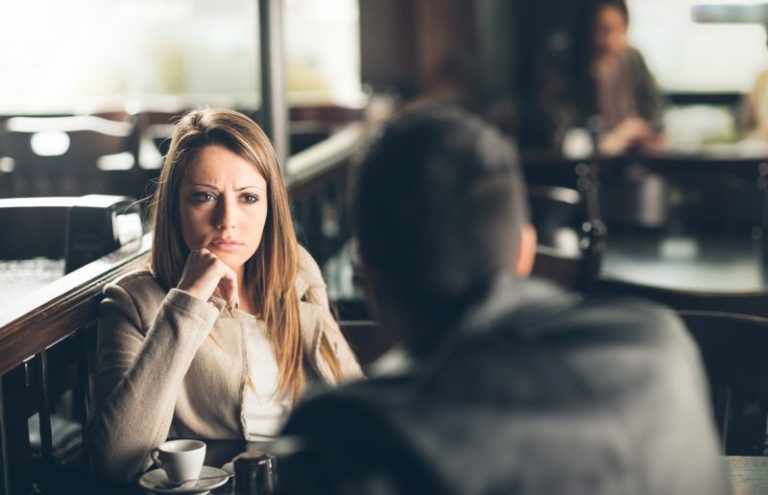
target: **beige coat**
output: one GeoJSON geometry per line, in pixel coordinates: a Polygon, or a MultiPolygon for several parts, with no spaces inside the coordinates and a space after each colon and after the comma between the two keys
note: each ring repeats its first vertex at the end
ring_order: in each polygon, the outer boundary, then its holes
{"type": "MultiPolygon", "coordinates": [[[[96,366],[95,413],[88,430],[91,456],[99,473],[112,481],[126,481],[132,479],[149,465],[150,450],[170,437],[226,439],[244,439],[243,397],[247,374],[243,327],[244,320],[223,307],[222,301],[215,299],[205,303],[180,290],[164,291],[147,270],[128,275],[105,288],[99,322],[96,366]]],[[[307,361],[318,377],[328,384],[336,384],[327,364],[320,356],[319,346],[322,335],[329,340],[338,357],[344,380],[362,377],[360,367],[329,310],[326,291],[319,268],[307,252],[300,248],[300,269],[296,281],[296,290],[300,300],[300,320],[307,361]]]]}

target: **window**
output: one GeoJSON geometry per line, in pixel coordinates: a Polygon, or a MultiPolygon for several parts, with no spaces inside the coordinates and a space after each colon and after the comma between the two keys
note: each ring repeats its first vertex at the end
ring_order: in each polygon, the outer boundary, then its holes
{"type": "MultiPolygon", "coordinates": [[[[205,103],[240,108],[256,108],[260,81],[258,58],[258,1],[251,0],[25,0],[0,4],[0,95],[0,114],[75,113],[118,108],[134,111],[150,108],[185,108],[205,103]]],[[[334,102],[354,100],[360,96],[358,15],[357,0],[285,0],[285,23],[287,80],[290,100],[334,102]]]]}
{"type": "MultiPolygon", "coordinates": [[[[735,3],[722,1],[670,0],[628,0],[631,18],[630,39],[634,46],[641,50],[662,88],[669,92],[745,92],[751,89],[757,73],[768,66],[768,54],[765,31],[762,25],[755,23],[697,23],[693,21],[692,8],[695,4],[735,3]]],[[[741,1],[744,4],[760,2],[741,1]]]]}

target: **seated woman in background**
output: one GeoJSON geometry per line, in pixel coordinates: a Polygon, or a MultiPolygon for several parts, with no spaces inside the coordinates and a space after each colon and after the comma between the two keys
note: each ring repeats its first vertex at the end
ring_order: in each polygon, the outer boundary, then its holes
{"type": "Polygon", "coordinates": [[[120,481],[131,479],[148,467],[150,451],[169,437],[268,440],[277,433],[286,415],[311,379],[331,384],[362,376],[358,363],[329,311],[327,296],[319,268],[309,254],[296,243],[287,194],[271,143],[259,127],[245,115],[226,110],[193,110],[178,122],[153,201],[154,235],[150,269],[130,274],[105,289],[98,329],[95,415],[89,427],[89,440],[98,472],[107,478],[120,481]]]}
{"type": "MultiPolygon", "coordinates": [[[[768,69],[764,69],[756,76],[753,87],[744,99],[742,106],[741,125],[746,139],[760,141],[768,141],[768,69]]],[[[766,42],[768,45],[768,25],[765,25],[766,37],[766,42]]]]}
{"type": "Polygon", "coordinates": [[[552,88],[547,92],[552,100],[546,105],[555,107],[552,118],[561,131],[574,127],[590,128],[597,136],[597,146],[600,152],[607,155],[617,155],[633,149],[651,153],[664,145],[660,127],[662,104],[655,81],[639,51],[629,45],[627,38],[629,13],[624,0],[593,0],[587,2],[581,15],[576,17],[576,23],[571,38],[566,60],[561,69],[566,71],[567,77],[553,77],[551,73],[544,85],[552,88]]]}

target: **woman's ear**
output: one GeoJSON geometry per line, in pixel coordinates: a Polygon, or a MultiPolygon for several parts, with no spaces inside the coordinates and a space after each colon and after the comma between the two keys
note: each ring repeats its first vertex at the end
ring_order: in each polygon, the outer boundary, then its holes
{"type": "Polygon", "coordinates": [[[535,228],[530,224],[526,224],[521,228],[520,233],[517,259],[515,262],[515,274],[520,278],[525,278],[529,276],[532,270],[536,254],[537,236],[535,228]]]}

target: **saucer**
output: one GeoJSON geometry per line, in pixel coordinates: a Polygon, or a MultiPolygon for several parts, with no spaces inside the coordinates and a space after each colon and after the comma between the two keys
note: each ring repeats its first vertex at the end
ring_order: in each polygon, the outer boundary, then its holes
{"type": "Polygon", "coordinates": [[[203,466],[201,470],[200,477],[208,477],[221,476],[221,479],[215,479],[192,481],[186,483],[180,487],[173,488],[166,485],[168,479],[166,473],[160,468],[152,470],[141,476],[139,483],[142,487],[157,493],[182,494],[201,494],[206,493],[213,489],[223,485],[229,480],[229,473],[220,469],[209,466],[203,466]]]}

